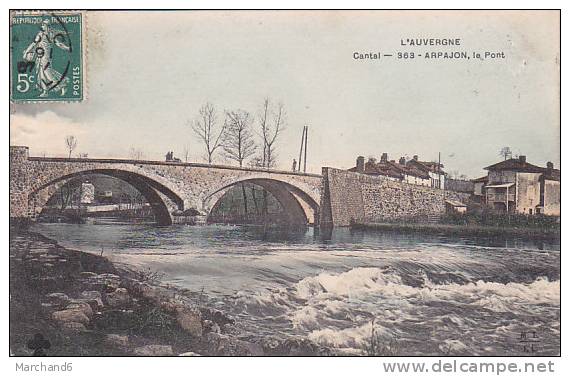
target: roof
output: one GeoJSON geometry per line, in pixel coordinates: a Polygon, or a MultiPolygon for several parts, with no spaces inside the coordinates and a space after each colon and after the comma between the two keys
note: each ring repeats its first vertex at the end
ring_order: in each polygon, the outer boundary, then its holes
{"type": "Polygon", "coordinates": [[[399,170],[402,174],[404,174],[422,178],[424,179],[428,179],[430,178],[429,174],[426,170],[416,167],[418,165],[409,164],[409,163],[406,165],[390,161],[385,163],[392,165],[395,169],[399,170]]]}
{"type": "Polygon", "coordinates": [[[532,172],[541,173],[547,169],[532,164],[522,160],[518,158],[511,158],[492,165],[488,166],[483,169],[488,170],[509,170],[523,172],[532,172]]]}
{"type": "Polygon", "coordinates": [[[542,176],[541,176],[544,180],[548,180],[559,181],[561,180],[560,171],[561,170],[553,169],[545,169],[545,170],[542,176]]]}
{"type": "Polygon", "coordinates": [[[421,161],[414,159],[412,159],[407,162],[409,164],[413,164],[426,171],[427,172],[432,172],[442,174],[444,174],[443,169],[443,164],[437,162],[429,161],[421,161]]]}
{"type": "Polygon", "coordinates": [[[446,203],[455,207],[467,207],[467,205],[459,201],[447,199],[445,201],[446,203]]]}
{"type": "MultiPolygon", "coordinates": [[[[379,163],[374,163],[370,161],[366,161],[364,168],[364,173],[370,175],[375,175],[373,176],[381,175],[395,178],[399,179],[403,179],[403,175],[401,172],[388,162],[388,163],[381,162],[379,163]]],[[[352,167],[347,171],[354,172],[358,172],[356,167],[352,167]]]]}
{"type": "Polygon", "coordinates": [[[475,179],[472,180],[473,183],[484,183],[488,182],[488,175],[486,175],[479,178],[475,179]]]}
{"type": "Polygon", "coordinates": [[[499,184],[487,185],[486,188],[507,188],[511,187],[516,183],[502,183],[504,184],[499,184]]]}

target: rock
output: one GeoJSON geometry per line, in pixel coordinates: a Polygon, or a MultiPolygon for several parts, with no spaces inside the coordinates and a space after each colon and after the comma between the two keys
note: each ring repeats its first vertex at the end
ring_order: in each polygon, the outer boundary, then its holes
{"type": "Polygon", "coordinates": [[[93,317],[92,322],[94,327],[100,330],[109,331],[126,331],[140,324],[140,318],[133,310],[115,309],[109,309],[101,312],[93,317]]]}
{"type": "Polygon", "coordinates": [[[133,350],[133,353],[138,356],[173,356],[173,351],[171,345],[145,345],[147,346],[138,347],[133,350]]]}
{"type": "Polygon", "coordinates": [[[154,302],[159,302],[157,303],[173,300],[175,296],[174,292],[162,287],[150,285],[145,283],[141,283],[136,286],[136,288],[139,294],[143,297],[154,302]]]}
{"type": "Polygon", "coordinates": [[[203,356],[199,354],[194,352],[184,352],[186,353],[182,353],[177,356],[203,356]]]}
{"type": "Polygon", "coordinates": [[[71,322],[65,322],[62,324],[62,328],[65,330],[74,331],[85,331],[86,329],[85,325],[81,323],[77,322],[69,321],[71,322]]]}
{"type": "Polygon", "coordinates": [[[225,356],[262,356],[264,353],[262,346],[254,343],[244,341],[231,337],[215,333],[208,333],[202,342],[212,355],[225,356]]]}
{"type": "Polygon", "coordinates": [[[57,311],[52,313],[52,318],[57,321],[61,323],[72,322],[80,323],[85,325],[89,323],[89,319],[82,311],[74,309],[65,310],[57,311]]]}
{"type": "Polygon", "coordinates": [[[112,307],[118,307],[127,305],[131,302],[131,298],[128,292],[125,288],[118,288],[111,293],[105,294],[105,299],[107,304],[112,307]]]}
{"type": "Polygon", "coordinates": [[[171,313],[175,313],[183,308],[181,305],[176,302],[172,301],[164,301],[160,303],[160,307],[166,312],[171,313]]]}
{"type": "Polygon", "coordinates": [[[93,311],[90,305],[86,302],[77,301],[73,301],[73,302],[69,304],[66,306],[66,310],[77,310],[81,312],[87,316],[89,318],[93,316],[93,311]]]}
{"type": "Polygon", "coordinates": [[[46,295],[47,302],[55,306],[59,306],[63,307],[69,303],[70,299],[67,294],[55,292],[57,293],[51,293],[46,295]]]}
{"type": "MultiPolygon", "coordinates": [[[[330,349],[319,345],[307,339],[293,338],[288,338],[281,342],[280,342],[278,346],[273,348],[272,350],[279,354],[291,356],[329,356],[333,355],[330,349]]],[[[266,341],[265,348],[269,347],[266,341]]]]}
{"type": "Polygon", "coordinates": [[[111,334],[107,334],[105,338],[105,342],[108,344],[119,347],[127,347],[129,342],[129,338],[127,335],[111,334]]]}
{"type": "Polygon", "coordinates": [[[95,277],[99,274],[92,272],[82,272],[81,271],[80,276],[85,278],[94,277],[95,277]]]}
{"type": "Polygon", "coordinates": [[[176,316],[177,321],[180,326],[187,332],[191,335],[197,337],[202,337],[202,326],[201,317],[199,312],[188,308],[184,308],[177,311],[176,316]]]}
{"type": "Polygon", "coordinates": [[[113,291],[120,286],[121,282],[121,278],[115,274],[107,273],[97,274],[93,276],[89,276],[84,283],[91,288],[95,290],[105,291],[109,292],[113,291]]]}
{"type": "Polygon", "coordinates": [[[203,325],[204,331],[208,332],[219,333],[221,332],[220,326],[216,323],[211,321],[212,320],[204,320],[203,325]]]}
{"type": "MultiPolygon", "coordinates": [[[[80,295],[82,299],[95,302],[98,307],[103,307],[102,294],[98,291],[83,291],[80,295]]],[[[93,305],[92,308],[94,308],[93,305]]]]}

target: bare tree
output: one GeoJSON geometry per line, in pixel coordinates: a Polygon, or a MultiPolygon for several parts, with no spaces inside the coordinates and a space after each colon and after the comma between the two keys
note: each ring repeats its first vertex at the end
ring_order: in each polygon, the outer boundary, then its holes
{"type": "Polygon", "coordinates": [[[272,106],[269,98],[265,98],[263,103],[261,112],[259,118],[259,123],[261,130],[261,135],[263,143],[262,167],[270,168],[275,166],[276,160],[275,144],[279,134],[284,129],[285,119],[285,111],[283,103],[279,103],[275,106],[272,106]]]}
{"type": "Polygon", "coordinates": [[[499,157],[500,156],[504,157],[504,160],[506,160],[512,157],[512,152],[510,147],[506,146],[502,148],[501,149],[499,153],[499,157]]]}
{"type": "Polygon", "coordinates": [[[237,162],[241,168],[244,162],[254,154],[256,150],[256,146],[251,127],[253,120],[252,116],[247,111],[239,110],[234,111],[227,111],[225,129],[223,140],[223,148],[227,158],[237,162]]]}
{"type": "Polygon", "coordinates": [[[199,116],[192,124],[192,129],[198,139],[200,139],[204,144],[206,154],[206,158],[209,164],[212,164],[214,154],[217,149],[222,146],[223,136],[226,126],[225,122],[220,128],[218,125],[218,120],[217,113],[214,106],[210,103],[207,103],[199,109],[199,116]]]}
{"type": "Polygon", "coordinates": [[[145,158],[144,152],[140,149],[139,148],[131,147],[129,153],[130,158],[134,160],[141,160],[145,158]]]}
{"type": "Polygon", "coordinates": [[[77,147],[77,141],[76,137],[72,135],[68,135],[65,139],[66,146],[69,152],[69,158],[71,158],[72,151],[77,147]]]}
{"type": "MultiPolygon", "coordinates": [[[[247,111],[239,110],[234,111],[226,111],[225,130],[223,141],[223,148],[228,159],[236,161],[241,168],[246,160],[255,154],[256,146],[251,128],[253,121],[252,117],[247,111]]],[[[248,214],[246,189],[244,183],[241,184],[244,209],[246,219],[248,214]]]]}
{"type": "Polygon", "coordinates": [[[190,152],[190,150],[188,146],[184,146],[183,151],[184,160],[187,164],[189,156],[190,152]]]}

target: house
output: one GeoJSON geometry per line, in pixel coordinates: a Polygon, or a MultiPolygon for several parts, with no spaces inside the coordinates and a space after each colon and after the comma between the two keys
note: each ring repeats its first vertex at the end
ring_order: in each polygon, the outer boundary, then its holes
{"type": "Polygon", "coordinates": [[[473,195],[479,198],[480,198],[484,197],[485,193],[484,187],[487,185],[488,181],[488,177],[486,174],[485,176],[475,179],[472,180],[473,184],[473,195]]]}
{"type": "Polygon", "coordinates": [[[406,161],[406,157],[402,157],[397,161],[388,159],[388,153],[383,153],[379,162],[374,158],[370,158],[366,163],[363,156],[359,156],[356,161],[356,166],[347,171],[363,173],[374,176],[382,176],[391,180],[405,182],[411,184],[431,187],[444,189],[445,183],[445,174],[443,171],[443,165],[433,162],[427,162],[419,161],[417,154],[410,160],[406,161]]]}
{"type": "Polygon", "coordinates": [[[488,172],[486,184],[482,178],[478,179],[484,186],[484,201],[493,208],[501,211],[531,214],[560,215],[560,170],[554,168],[553,164],[548,162],[546,168],[541,167],[528,163],[525,156],[515,157],[489,166],[485,168],[488,172]]]}
{"type": "Polygon", "coordinates": [[[445,189],[445,174],[443,170],[444,166],[440,163],[431,161],[429,162],[423,161],[419,161],[418,156],[414,155],[412,159],[408,161],[407,165],[415,167],[424,171],[428,174],[430,181],[430,187],[445,189]]]}

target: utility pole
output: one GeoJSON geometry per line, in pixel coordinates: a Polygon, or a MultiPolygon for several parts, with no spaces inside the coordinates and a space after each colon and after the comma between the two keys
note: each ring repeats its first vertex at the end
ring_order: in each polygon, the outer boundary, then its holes
{"type": "Polygon", "coordinates": [[[303,129],[301,141],[301,143],[299,155],[299,159],[297,171],[300,172],[302,156],[304,142],[305,140],[305,132],[306,128],[304,125],[303,129]]]}
{"type": "Polygon", "coordinates": [[[307,153],[308,135],[308,126],[305,126],[305,145],[304,162],[304,173],[306,173],[306,167],[307,157],[307,153]]]}

